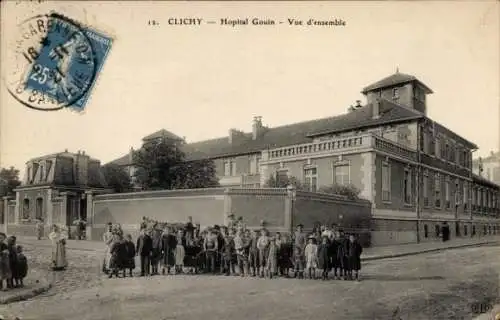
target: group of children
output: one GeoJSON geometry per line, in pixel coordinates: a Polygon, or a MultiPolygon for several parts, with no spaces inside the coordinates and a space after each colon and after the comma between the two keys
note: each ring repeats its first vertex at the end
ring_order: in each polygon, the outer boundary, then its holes
{"type": "Polygon", "coordinates": [[[151,226],[141,225],[141,231],[136,243],[134,244],[130,235],[124,237],[120,229],[112,231],[114,239],[110,247],[111,258],[109,277],[117,276],[121,273],[126,277],[126,270],[132,277],[135,266],[135,256],[140,257],[140,276],[157,275],[161,267],[161,274],[182,273],[186,270],[190,273],[205,273],[273,278],[277,276],[290,277],[290,269],[294,278],[327,279],[332,270],[334,279],[359,280],[362,248],[354,234],[346,236],[342,230],[330,230],[325,226],[310,234],[303,233],[303,225],[297,225],[297,231],[290,236],[277,232],[272,237],[267,229],[250,230],[240,226],[233,227],[215,226],[202,232],[199,225],[194,226],[190,220],[185,226],[177,227],[155,223],[151,226]]]}
{"type": "Polygon", "coordinates": [[[23,249],[21,245],[16,245],[16,237],[14,236],[7,237],[5,233],[0,233],[0,290],[4,291],[15,288],[24,286],[23,279],[27,276],[28,266],[27,259],[23,253],[23,249]]]}

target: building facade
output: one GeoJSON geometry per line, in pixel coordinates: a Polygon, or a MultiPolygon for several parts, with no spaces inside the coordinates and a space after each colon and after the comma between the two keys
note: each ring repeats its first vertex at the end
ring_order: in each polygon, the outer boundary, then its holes
{"type": "Polygon", "coordinates": [[[491,151],[489,156],[485,158],[478,158],[473,160],[473,172],[478,175],[488,180],[493,182],[498,185],[500,184],[500,152],[495,153],[491,151]]]}
{"type": "MultiPolygon", "coordinates": [[[[427,117],[427,95],[433,93],[430,88],[413,76],[397,72],[363,89],[367,104],[353,107],[346,114],[273,128],[264,126],[260,117],[254,117],[252,132],[248,133],[230,129],[227,137],[192,143],[182,146],[190,160],[208,158],[214,160],[221,186],[254,188],[264,186],[267,179],[273,175],[278,178],[282,176],[295,177],[302,181],[309,191],[317,191],[322,187],[332,185],[353,185],[361,191],[360,196],[372,203],[372,242],[376,245],[434,240],[438,238],[440,225],[446,221],[451,227],[453,236],[468,236],[478,234],[478,230],[491,230],[490,234],[500,233],[499,204],[499,186],[472,174],[472,152],[478,149],[475,144],[427,117]]],[[[128,155],[114,161],[133,172],[132,156],[128,155]]]]}
{"type": "Polygon", "coordinates": [[[100,161],[92,158],[83,151],[72,153],[66,151],[60,153],[52,154],[32,159],[26,163],[25,175],[20,186],[14,190],[16,194],[15,199],[5,198],[6,210],[10,214],[2,224],[7,225],[9,233],[20,234],[33,234],[35,222],[42,219],[47,230],[53,224],[60,224],[70,226],[77,219],[87,220],[86,199],[86,192],[105,192],[106,184],[101,169],[100,161]],[[9,206],[13,209],[9,211],[9,206]]]}

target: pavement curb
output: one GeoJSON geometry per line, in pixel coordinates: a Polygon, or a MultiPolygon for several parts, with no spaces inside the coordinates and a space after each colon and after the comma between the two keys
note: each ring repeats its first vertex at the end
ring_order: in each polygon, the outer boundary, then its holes
{"type": "Polygon", "coordinates": [[[447,250],[457,249],[470,247],[474,247],[486,245],[491,245],[500,243],[500,241],[485,241],[485,242],[469,244],[456,245],[454,246],[438,248],[426,249],[416,251],[401,253],[384,255],[362,258],[360,259],[363,261],[370,261],[386,259],[402,257],[415,255],[435,252],[447,250]]]}
{"type": "MultiPolygon", "coordinates": [[[[44,283],[38,283],[35,287],[31,289],[26,291],[14,292],[5,297],[0,297],[0,305],[3,305],[11,303],[30,299],[43,293],[47,292],[52,286],[53,285],[47,282],[42,282],[44,283]]],[[[6,292],[9,293],[11,292],[6,292]]]]}

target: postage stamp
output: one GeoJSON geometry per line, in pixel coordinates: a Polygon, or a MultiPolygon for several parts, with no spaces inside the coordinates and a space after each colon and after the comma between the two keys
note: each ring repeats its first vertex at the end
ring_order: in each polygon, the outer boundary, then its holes
{"type": "Polygon", "coordinates": [[[96,81],[113,43],[113,39],[106,35],[62,15],[53,12],[46,15],[39,15],[24,21],[19,25],[19,35],[13,48],[8,54],[9,61],[14,68],[9,73],[6,78],[8,91],[17,101],[30,108],[45,111],[53,111],[68,107],[78,111],[84,110],[96,81]]]}

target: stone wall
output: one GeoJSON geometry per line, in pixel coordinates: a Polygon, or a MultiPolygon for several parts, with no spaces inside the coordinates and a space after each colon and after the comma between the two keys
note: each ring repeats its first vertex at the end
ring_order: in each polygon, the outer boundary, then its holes
{"type": "Polygon", "coordinates": [[[266,227],[273,231],[288,231],[288,207],[287,202],[289,201],[288,194],[286,189],[270,189],[265,188],[261,189],[227,189],[227,195],[228,207],[230,211],[229,213],[242,218],[244,222],[248,227],[253,228],[259,227],[262,221],[265,222],[266,227]]]}
{"type": "Polygon", "coordinates": [[[175,223],[187,221],[188,216],[192,216],[194,222],[204,226],[224,223],[224,206],[225,200],[224,189],[215,188],[213,189],[183,190],[173,190],[151,191],[132,193],[96,195],[93,199],[93,208],[92,217],[89,218],[87,230],[91,232],[87,235],[93,240],[99,240],[104,232],[106,223],[121,224],[125,232],[135,237],[139,230],[139,224],[143,216],[156,220],[175,223]]]}
{"type": "MultiPolygon", "coordinates": [[[[138,234],[141,218],[145,216],[159,221],[176,222],[186,222],[189,216],[193,217],[193,222],[198,223],[203,227],[216,224],[227,224],[229,215],[242,218],[244,223],[250,228],[258,228],[263,221],[266,227],[272,232],[291,232],[294,228],[295,223],[301,223],[310,229],[316,221],[330,224],[338,221],[338,215],[342,216],[340,223],[348,230],[355,230],[359,233],[368,233],[369,229],[371,204],[367,201],[351,201],[339,196],[301,192],[296,193],[292,190],[263,188],[259,189],[231,188],[215,188],[211,189],[173,190],[119,194],[95,195],[90,204],[92,213],[88,223],[87,233],[91,240],[100,240],[108,222],[121,224],[124,231],[134,237],[138,234]]],[[[369,244],[368,239],[364,243],[369,244]]]]}
{"type": "Polygon", "coordinates": [[[326,224],[330,226],[334,223],[347,232],[354,232],[360,236],[360,240],[364,246],[369,246],[371,242],[370,238],[371,212],[371,202],[364,200],[351,201],[339,196],[299,191],[297,191],[293,208],[292,223],[294,226],[300,223],[304,225],[305,230],[311,230],[316,224],[326,224]]]}

